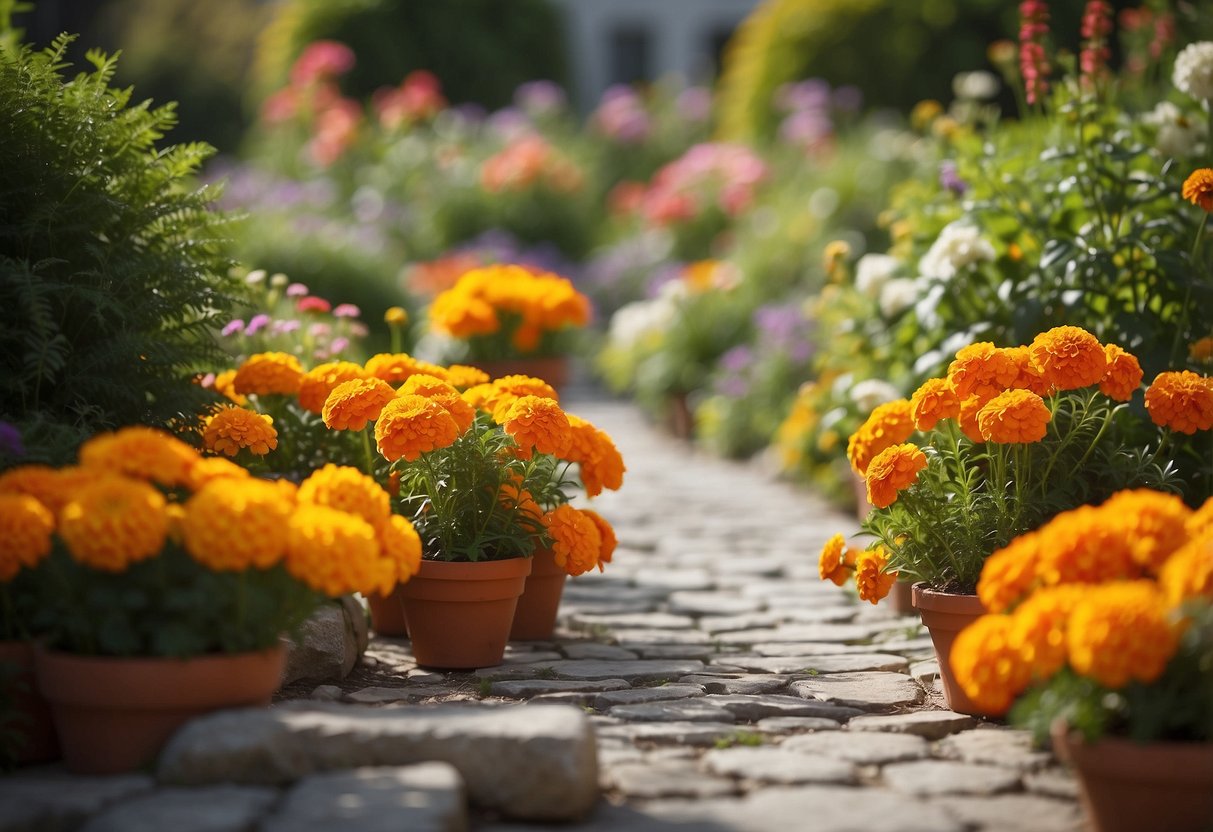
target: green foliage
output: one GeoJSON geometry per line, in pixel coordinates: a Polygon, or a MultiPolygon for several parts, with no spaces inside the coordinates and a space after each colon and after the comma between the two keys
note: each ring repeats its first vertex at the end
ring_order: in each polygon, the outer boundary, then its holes
{"type": "Polygon", "coordinates": [[[0,49],[0,416],[16,423],[37,425],[41,436],[68,444],[33,450],[33,456],[63,457],[75,440],[98,429],[133,423],[165,424],[198,412],[212,396],[189,382],[192,373],[220,356],[207,329],[230,304],[231,284],[219,237],[227,220],[207,207],[216,194],[210,188],[192,189],[187,183],[211,150],[203,145],[156,146],[175,119],[173,105],[153,109],[148,102],[131,104],[131,91],[111,88],[116,59],[94,51],[87,56],[94,69],[65,81],[63,57],[72,38],[63,35],[44,51],[0,49]]]}
{"type": "Polygon", "coordinates": [[[289,574],[283,563],[266,570],[251,568],[241,572],[215,572],[199,563],[178,546],[169,543],[159,555],[132,565],[122,573],[105,573],[80,565],[59,545],[37,569],[39,592],[37,611],[28,623],[32,631],[43,634],[50,646],[72,653],[88,655],[188,657],[209,653],[235,653],[267,649],[276,645],[282,633],[295,631],[318,604],[320,596],[289,574]]]}

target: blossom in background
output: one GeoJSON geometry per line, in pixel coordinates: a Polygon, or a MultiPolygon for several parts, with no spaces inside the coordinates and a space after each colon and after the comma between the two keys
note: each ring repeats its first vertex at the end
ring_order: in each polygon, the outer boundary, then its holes
{"type": "Polygon", "coordinates": [[[855,266],[855,285],[857,290],[871,298],[877,298],[881,289],[895,275],[901,263],[894,257],[887,254],[869,253],[860,257],[855,266]]]}
{"type": "Polygon", "coordinates": [[[981,235],[981,231],[975,226],[963,221],[956,221],[944,227],[936,240],[919,262],[919,271],[923,276],[944,280],[950,280],[968,266],[985,261],[992,261],[995,257],[995,251],[992,245],[981,235]]]}
{"type": "Polygon", "coordinates": [[[940,163],[939,170],[939,181],[941,186],[958,196],[963,196],[968,189],[968,184],[959,176],[956,163],[949,160],[940,163]]]}
{"type": "Polygon", "coordinates": [[[1047,3],[1042,0],[1024,0],[1020,3],[1019,60],[1020,72],[1025,84],[1026,101],[1030,105],[1040,102],[1048,90],[1047,78],[1051,73],[1051,67],[1045,53],[1044,40],[1048,33],[1049,9],[1047,3]]]}
{"type": "Polygon", "coordinates": [[[980,70],[958,73],[953,79],[952,86],[955,97],[959,99],[974,101],[981,101],[994,98],[998,93],[1001,85],[996,75],[987,71],[980,70]]]}
{"type": "Polygon", "coordinates": [[[10,458],[19,458],[25,456],[26,452],[24,447],[20,430],[14,425],[6,421],[0,420],[0,455],[6,456],[10,458]]]}
{"type": "Polygon", "coordinates": [[[1194,171],[1185,181],[1182,187],[1182,197],[1208,213],[1213,213],[1213,169],[1202,168],[1194,171]]]}
{"type": "Polygon", "coordinates": [[[1145,404],[1151,419],[1156,424],[1189,435],[1199,431],[1213,429],[1213,378],[1186,371],[1160,373],[1146,391],[1145,404]]]}
{"type": "Polygon", "coordinates": [[[898,493],[912,485],[917,479],[919,473],[928,466],[925,454],[916,446],[911,443],[904,443],[891,446],[882,451],[873,458],[865,473],[868,500],[877,508],[886,508],[897,500],[898,493]]]}
{"type": "Polygon", "coordinates": [[[690,86],[680,91],[675,101],[675,109],[681,118],[690,122],[704,122],[708,120],[711,114],[712,104],[712,93],[709,88],[700,86],[690,86]]]}
{"type": "Polygon", "coordinates": [[[1200,101],[1207,101],[1213,99],[1213,41],[1202,41],[1190,44],[1181,51],[1176,58],[1173,70],[1172,80],[1177,89],[1200,101]]]}
{"type": "Polygon", "coordinates": [[[567,97],[563,89],[553,81],[547,80],[534,80],[519,85],[515,91],[513,97],[515,105],[521,110],[533,117],[545,117],[564,111],[567,106],[567,97]]]}
{"type": "Polygon", "coordinates": [[[652,130],[651,120],[639,95],[632,88],[622,85],[613,85],[605,91],[597,108],[591,116],[591,123],[599,132],[616,141],[627,144],[637,144],[647,139],[652,130]]]}
{"type": "Polygon", "coordinates": [[[1081,25],[1081,34],[1083,41],[1080,57],[1080,69],[1084,80],[1096,80],[1107,73],[1107,63],[1111,56],[1111,51],[1107,39],[1112,30],[1112,8],[1105,0],[1088,0],[1083,13],[1081,25]]]}
{"type": "Polygon", "coordinates": [[[305,86],[344,74],[355,66],[355,53],[347,46],[339,42],[330,40],[317,40],[306,46],[291,68],[290,75],[291,83],[300,86],[305,86]]]}
{"type": "Polygon", "coordinates": [[[862,412],[871,412],[878,406],[899,398],[900,392],[886,381],[879,379],[868,379],[856,383],[851,387],[850,398],[862,412]]]}
{"type": "Polygon", "coordinates": [[[448,103],[442,92],[440,80],[432,73],[424,70],[415,70],[407,75],[398,87],[377,89],[372,98],[372,106],[381,124],[390,129],[429,119],[447,107],[448,103]]]}
{"type": "Polygon", "coordinates": [[[889,281],[882,287],[878,303],[882,314],[886,318],[892,318],[916,303],[919,297],[919,286],[916,280],[909,278],[898,278],[889,281]]]}
{"type": "Polygon", "coordinates": [[[1156,147],[1161,154],[1168,157],[1191,156],[1196,154],[1206,131],[1204,119],[1197,117],[1188,117],[1174,102],[1162,101],[1157,104],[1153,111],[1143,116],[1143,122],[1157,128],[1156,147]]]}

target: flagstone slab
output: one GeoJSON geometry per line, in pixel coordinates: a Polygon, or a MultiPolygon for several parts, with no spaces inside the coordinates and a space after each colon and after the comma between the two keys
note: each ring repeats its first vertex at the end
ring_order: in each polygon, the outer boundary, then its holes
{"type": "Polygon", "coordinates": [[[847,731],[828,731],[820,733],[802,734],[787,738],[780,744],[781,748],[802,753],[827,756],[863,765],[875,765],[921,759],[929,755],[929,745],[923,738],[911,735],[864,733],[854,733],[847,731]]]}
{"type": "Polygon", "coordinates": [[[277,789],[261,787],[223,785],[194,788],[168,788],[118,803],[96,815],[80,828],[80,832],[226,832],[242,832],[252,828],[280,797],[277,789]]]}
{"type": "Polygon", "coordinates": [[[677,700],[704,696],[705,687],[698,684],[689,684],[681,682],[651,687],[643,687],[605,692],[594,697],[593,704],[599,710],[607,710],[618,705],[643,704],[662,701],[677,700]]]}
{"type": "Polygon", "coordinates": [[[110,805],[150,792],[154,786],[152,778],[141,774],[104,777],[75,777],[56,769],[32,769],[13,773],[0,779],[0,832],[58,832],[77,828],[81,822],[110,805]]]}
{"type": "Polygon", "coordinates": [[[730,657],[730,663],[748,670],[779,674],[804,674],[878,671],[901,672],[907,670],[907,662],[903,657],[884,653],[856,653],[849,654],[771,657],[730,657]]]}
{"type": "Polygon", "coordinates": [[[1079,793],[1078,785],[1072,773],[1067,769],[1059,767],[1051,767],[1045,769],[1024,773],[1024,785],[1027,790],[1044,796],[1065,799],[1076,799],[1079,793]]]}
{"type": "Polygon", "coordinates": [[[742,676],[691,675],[681,678],[679,682],[701,685],[706,692],[714,694],[744,694],[749,695],[773,693],[786,688],[789,683],[788,679],[770,675],[747,674],[742,676]]]}
{"type": "Polygon", "coordinates": [[[177,784],[232,782],[251,784],[283,784],[314,773],[372,765],[400,766],[429,761],[448,762],[460,772],[473,803],[517,818],[565,820],[582,816],[597,798],[597,760],[593,729],[584,711],[571,707],[551,705],[477,707],[469,704],[387,709],[350,705],[291,703],[271,709],[242,709],[220,712],[191,721],[171,739],[161,758],[158,775],[162,782],[177,784]]]}
{"type": "Polygon", "coordinates": [[[343,697],[349,701],[360,704],[381,704],[406,701],[417,701],[451,693],[450,688],[436,685],[409,685],[398,687],[391,687],[379,686],[364,688],[350,693],[343,697]]]}
{"type": "Polygon", "coordinates": [[[657,745],[675,745],[691,747],[709,747],[736,734],[739,729],[733,723],[699,723],[678,721],[680,722],[656,722],[630,723],[626,722],[609,725],[599,724],[596,728],[598,736],[605,739],[622,739],[637,743],[649,743],[657,745]]]}
{"type": "Polygon", "coordinates": [[[739,720],[751,722],[774,716],[791,716],[832,718],[844,721],[861,712],[854,710],[807,700],[798,697],[775,694],[758,695],[710,694],[703,699],[708,703],[727,709],[739,720]]]}
{"type": "Polygon", "coordinates": [[[918,704],[924,699],[924,692],[908,675],[884,672],[855,672],[826,674],[793,682],[789,688],[798,696],[830,702],[871,711],[885,710],[918,704]]]}
{"type": "Polygon", "coordinates": [[[760,719],[752,726],[753,730],[774,735],[779,737],[812,731],[831,730],[842,730],[842,725],[839,721],[822,717],[776,716],[760,719]]]}
{"type": "Polygon", "coordinates": [[[638,763],[626,763],[611,767],[604,778],[609,785],[629,797],[643,799],[683,797],[688,798],[704,798],[735,794],[739,789],[731,778],[705,774],[692,760],[661,760],[638,763]]]}
{"type": "Polygon", "coordinates": [[[948,711],[915,711],[901,714],[879,715],[867,715],[854,718],[848,722],[848,730],[914,734],[930,740],[940,739],[948,735],[972,728],[977,724],[977,720],[973,717],[948,711]]]}
{"type": "Polygon", "coordinates": [[[569,616],[571,626],[584,628],[603,627],[612,629],[619,628],[669,629],[674,630],[691,629],[694,625],[694,619],[689,616],[660,612],[638,613],[612,615],[600,615],[580,614],[569,616]]]}
{"type": "Polygon", "coordinates": [[[743,597],[739,595],[707,591],[676,591],[669,596],[668,601],[670,611],[676,614],[698,616],[729,616],[757,612],[767,605],[760,599],[743,597]]]}
{"type": "MultiPolygon", "coordinates": [[[[468,826],[464,785],[457,770],[445,763],[433,762],[401,767],[371,767],[312,775],[304,778],[288,791],[278,809],[259,827],[258,832],[434,832],[464,832],[468,826]]],[[[176,832],[175,827],[161,827],[176,832]]]]}
{"type": "Polygon", "coordinates": [[[809,783],[850,784],[856,781],[855,765],[835,758],[815,757],[775,747],[734,747],[709,750],[700,761],[706,769],[714,774],[763,783],[790,785],[809,783]]]}
{"type": "Polygon", "coordinates": [[[716,646],[704,643],[664,644],[650,644],[627,642],[627,649],[636,652],[641,659],[693,659],[707,662],[722,655],[721,651],[716,646]]]}
{"type": "Polygon", "coordinates": [[[760,629],[742,630],[722,633],[716,636],[721,642],[729,644],[751,644],[767,642],[840,642],[844,643],[864,641],[872,636],[871,627],[852,624],[824,624],[799,624],[760,629]]]}
{"type": "Polygon", "coordinates": [[[912,762],[896,763],[884,766],[880,772],[885,785],[897,791],[922,796],[961,794],[990,795],[1015,790],[1020,784],[1020,773],[1011,769],[990,765],[941,760],[922,760],[912,762]]]}
{"type": "Polygon", "coordinates": [[[609,710],[609,716],[636,722],[655,722],[678,721],[718,723],[735,721],[736,717],[731,711],[725,708],[705,701],[704,697],[680,699],[652,702],[616,705],[609,710]]]}
{"type": "Polygon", "coordinates": [[[703,662],[696,660],[622,660],[612,661],[588,659],[584,660],[567,660],[554,662],[547,666],[556,678],[591,680],[596,679],[619,678],[634,682],[661,680],[671,680],[700,671],[704,668],[703,662]]]}
{"type": "Polygon", "coordinates": [[[630,689],[629,683],[623,679],[583,680],[530,679],[526,680],[505,680],[492,683],[489,691],[491,695],[497,696],[524,699],[546,694],[570,692],[596,694],[605,691],[614,691],[630,689]]]}
{"type": "Polygon", "coordinates": [[[641,657],[636,652],[614,645],[595,642],[576,642],[564,645],[563,656],[557,656],[557,659],[586,659],[609,660],[633,660],[641,657]]]}
{"type": "Polygon", "coordinates": [[[941,740],[938,747],[940,756],[960,759],[966,762],[994,764],[1016,768],[1022,771],[1030,771],[1043,768],[1053,762],[1054,758],[1049,752],[1033,748],[1031,736],[1027,731],[989,727],[984,727],[951,735],[941,740]]]}
{"type": "Polygon", "coordinates": [[[1006,794],[1008,795],[950,797],[933,800],[932,803],[962,822],[987,832],[1075,832],[1086,828],[1083,823],[1083,815],[1076,802],[1059,800],[1034,795],[1006,794]]]}

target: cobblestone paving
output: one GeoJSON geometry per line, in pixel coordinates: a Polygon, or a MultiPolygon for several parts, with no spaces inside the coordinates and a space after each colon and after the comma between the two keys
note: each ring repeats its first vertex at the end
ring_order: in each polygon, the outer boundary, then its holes
{"type": "MultiPolygon", "coordinates": [[[[817,579],[815,558],[826,537],[856,530],[856,522],[819,498],[765,475],[757,465],[729,463],[697,452],[653,430],[627,405],[586,398],[567,407],[611,433],[629,466],[624,489],[594,501],[618,532],[620,547],[606,571],[569,580],[554,641],[510,644],[504,665],[467,674],[440,674],[415,667],[405,641],[374,638],[362,668],[341,687],[322,688],[316,695],[356,702],[407,703],[446,699],[572,703],[589,713],[596,730],[603,802],[577,829],[833,830],[1027,830],[1047,832],[1080,828],[1073,781],[1048,753],[1032,750],[1023,733],[947,711],[935,685],[933,648],[917,621],[857,601],[853,594],[817,579]]],[[[532,828],[482,816],[473,819],[473,828],[501,832],[532,828]]]]}

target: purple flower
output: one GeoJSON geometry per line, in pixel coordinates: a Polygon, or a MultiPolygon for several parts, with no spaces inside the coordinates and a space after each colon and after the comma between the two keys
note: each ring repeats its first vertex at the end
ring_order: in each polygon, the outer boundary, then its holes
{"type": "Polygon", "coordinates": [[[739,345],[727,351],[720,359],[720,367],[729,373],[741,373],[748,369],[754,360],[754,353],[748,345],[739,345]]]}
{"type": "Polygon", "coordinates": [[[0,421],[0,454],[14,458],[25,457],[26,451],[23,444],[20,430],[14,425],[5,421],[0,421]]]}
{"type": "Polygon", "coordinates": [[[563,110],[567,104],[567,100],[564,90],[557,84],[549,80],[535,80],[519,85],[514,94],[514,101],[516,106],[533,115],[539,116],[548,115],[563,110]]]}
{"type": "Polygon", "coordinates": [[[309,294],[309,290],[307,286],[301,283],[291,283],[286,290],[286,295],[289,297],[302,297],[309,294]]]}
{"type": "Polygon", "coordinates": [[[244,330],[244,321],[241,319],[233,319],[221,329],[221,336],[228,337],[244,330]]]}
{"type": "Polygon", "coordinates": [[[356,305],[348,303],[343,303],[336,306],[333,311],[334,316],[340,318],[356,318],[360,316],[360,309],[356,305]]]}
{"type": "Polygon", "coordinates": [[[284,320],[276,320],[271,323],[270,328],[271,333],[277,335],[289,333],[298,330],[301,326],[300,321],[293,319],[286,319],[284,320]]]}
{"type": "Polygon", "coordinates": [[[711,114],[712,102],[712,93],[707,87],[691,86],[681,91],[676,99],[675,106],[678,113],[684,120],[694,122],[702,122],[707,120],[711,114]]]}
{"type": "Polygon", "coordinates": [[[968,189],[967,183],[959,177],[957,170],[957,164],[953,161],[945,161],[940,164],[939,173],[939,182],[941,186],[950,191],[957,196],[963,196],[968,189]]]}
{"type": "Polygon", "coordinates": [[[271,320],[268,314],[261,313],[256,315],[251,319],[244,330],[244,335],[249,336],[254,335],[268,324],[271,320]]]}
{"type": "Polygon", "coordinates": [[[525,114],[513,107],[509,107],[498,110],[488,117],[486,124],[490,131],[507,140],[529,133],[532,129],[531,123],[525,114]]]}
{"type": "Polygon", "coordinates": [[[775,105],[783,111],[791,113],[807,110],[823,110],[829,108],[831,97],[830,85],[822,79],[815,78],[793,83],[782,84],[776,91],[775,105]]]}

